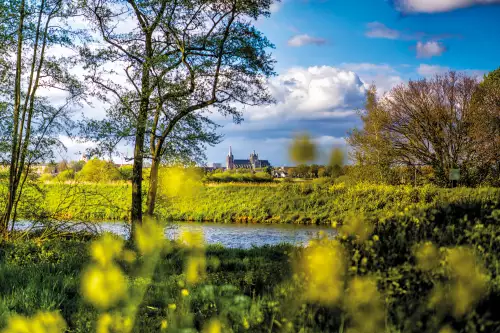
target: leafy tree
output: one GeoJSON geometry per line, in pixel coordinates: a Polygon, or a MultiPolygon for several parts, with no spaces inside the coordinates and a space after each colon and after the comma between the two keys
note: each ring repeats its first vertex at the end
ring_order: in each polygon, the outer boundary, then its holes
{"type": "Polygon", "coordinates": [[[97,90],[96,94],[113,105],[108,111],[107,130],[99,133],[110,133],[101,140],[94,136],[94,140],[108,142],[109,151],[121,140],[128,140],[134,143],[134,162],[132,182],[132,200],[131,219],[134,225],[142,222],[142,186],[141,177],[144,158],[150,158],[152,162],[147,204],[147,213],[153,215],[156,197],[159,165],[174,152],[177,143],[186,142],[189,152],[193,144],[212,144],[218,140],[212,130],[214,125],[204,116],[204,112],[216,110],[225,115],[230,115],[237,121],[241,120],[240,106],[260,104],[271,101],[264,84],[266,77],[272,74],[273,62],[266,50],[271,44],[251,25],[251,21],[268,14],[272,0],[245,1],[235,0],[138,1],[134,0],[118,1],[87,0],[86,5],[86,15],[91,21],[103,44],[96,49],[84,48],[81,53],[86,60],[86,68],[91,74],[88,78],[97,90]],[[115,31],[116,24],[125,20],[129,22],[127,31],[115,31]],[[121,79],[115,81],[109,77],[117,74],[116,68],[120,68],[121,79]],[[183,139],[177,141],[174,133],[183,139]],[[109,69],[112,62],[114,70],[109,69]]]}
{"type": "Polygon", "coordinates": [[[478,107],[473,98],[479,89],[477,80],[464,74],[450,72],[433,78],[413,81],[395,88],[384,98],[377,100],[373,90],[368,94],[367,111],[362,117],[364,125],[363,130],[354,130],[351,134],[349,140],[354,152],[355,159],[361,164],[375,165],[386,170],[390,167],[405,165],[411,167],[423,165],[430,166],[434,169],[436,182],[441,185],[449,185],[448,174],[451,168],[461,168],[462,183],[471,185],[480,183],[488,174],[494,161],[498,159],[498,153],[491,154],[487,149],[481,149],[486,141],[498,142],[498,136],[494,135],[495,131],[483,131],[484,137],[477,135],[485,122],[483,106],[478,107]]]}
{"type": "Polygon", "coordinates": [[[69,166],[75,173],[81,171],[85,164],[85,161],[81,160],[77,161],[73,161],[69,163],[69,166]]]}
{"type": "Polygon", "coordinates": [[[17,205],[21,196],[23,187],[28,180],[30,166],[34,163],[53,157],[53,148],[64,148],[58,139],[58,135],[71,124],[71,119],[68,115],[70,106],[84,93],[78,82],[68,71],[72,64],[65,57],[48,55],[53,47],[72,47],[74,39],[81,35],[70,28],[66,20],[77,12],[74,2],[69,0],[15,0],[0,2],[0,102],[0,110],[2,114],[0,121],[0,149],[1,159],[8,162],[10,170],[8,192],[4,210],[0,222],[0,232],[4,237],[8,237],[9,224],[12,220],[11,231],[16,218],[17,205]],[[40,96],[39,88],[67,92],[67,98],[60,104],[51,104],[47,99],[40,96]]]}
{"type": "Polygon", "coordinates": [[[116,181],[121,179],[121,175],[118,169],[112,162],[96,159],[92,159],[86,163],[82,170],[78,174],[78,178],[81,180],[91,182],[103,182],[116,181]]]}

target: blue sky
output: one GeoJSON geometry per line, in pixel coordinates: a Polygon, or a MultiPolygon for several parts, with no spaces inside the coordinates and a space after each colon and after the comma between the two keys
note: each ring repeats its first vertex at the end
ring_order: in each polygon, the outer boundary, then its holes
{"type": "Polygon", "coordinates": [[[277,62],[276,69],[278,75],[270,83],[270,88],[279,103],[265,107],[252,107],[244,111],[245,121],[238,125],[233,124],[227,119],[216,119],[225,126],[219,130],[224,134],[224,142],[207,150],[207,162],[224,162],[229,146],[233,147],[234,158],[248,158],[251,151],[256,150],[261,159],[268,159],[275,166],[288,165],[287,146],[294,133],[305,131],[309,132],[325,152],[336,146],[345,146],[344,138],[349,129],[360,125],[355,110],[363,106],[364,93],[368,84],[375,82],[381,93],[400,83],[413,79],[429,76],[451,69],[468,72],[472,75],[481,75],[500,66],[500,0],[495,0],[308,0],[283,0],[280,5],[273,5],[273,12],[270,18],[259,20],[255,25],[277,46],[273,53],[277,62]]]}

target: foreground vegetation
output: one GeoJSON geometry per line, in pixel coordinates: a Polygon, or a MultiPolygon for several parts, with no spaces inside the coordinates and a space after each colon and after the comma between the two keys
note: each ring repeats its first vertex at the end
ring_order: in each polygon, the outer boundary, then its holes
{"type": "MultiPolygon", "coordinates": [[[[162,220],[256,223],[279,223],[324,224],[341,223],[351,215],[360,213],[383,220],[407,211],[421,212],[440,204],[481,203],[499,198],[500,190],[496,188],[462,188],[448,189],[438,188],[430,185],[418,187],[377,185],[365,183],[349,186],[342,184],[333,184],[328,181],[320,180],[314,183],[265,185],[228,184],[213,186],[198,185],[194,187],[185,188],[180,183],[175,196],[168,192],[160,192],[156,213],[162,220]]],[[[42,216],[61,219],[87,221],[128,220],[130,204],[131,185],[126,183],[108,184],[60,184],[55,183],[42,185],[36,188],[28,188],[19,208],[20,216],[27,219],[38,219],[42,216]]]]}
{"type": "MultiPolygon", "coordinates": [[[[96,252],[95,246],[89,256],[89,238],[55,239],[40,243],[34,241],[2,243],[0,253],[0,327],[5,327],[8,317],[16,313],[31,316],[38,311],[60,311],[71,332],[93,332],[105,313],[115,314],[125,305],[118,300],[103,313],[92,306],[95,302],[81,286],[81,273],[86,272],[92,260],[116,260],[126,276],[127,288],[145,288],[134,322],[135,331],[146,332],[193,330],[202,330],[217,324],[220,331],[285,332],[419,332],[496,332],[500,326],[500,318],[496,307],[500,298],[499,256],[500,238],[500,213],[498,200],[490,196],[481,200],[445,205],[410,213],[403,211],[382,221],[374,222],[357,218],[351,219],[341,228],[338,241],[318,240],[308,248],[296,248],[286,245],[245,250],[227,249],[215,245],[202,249],[191,241],[192,247],[164,243],[151,276],[143,276],[132,262],[107,241],[106,252],[96,252]],[[189,263],[202,262],[195,271],[201,274],[195,280],[189,263]]],[[[138,263],[146,262],[149,256],[143,251],[138,263]]],[[[100,284],[93,284],[98,291],[100,284]]]]}

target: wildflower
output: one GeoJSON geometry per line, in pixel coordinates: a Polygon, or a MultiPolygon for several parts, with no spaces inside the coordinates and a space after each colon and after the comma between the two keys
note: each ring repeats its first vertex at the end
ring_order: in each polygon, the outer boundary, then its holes
{"type": "Polygon", "coordinates": [[[107,313],[103,313],[98,319],[97,324],[96,333],[106,333],[117,332],[126,333],[131,332],[133,326],[133,322],[131,318],[120,313],[115,313],[111,314],[107,313]]]}
{"type": "Polygon", "coordinates": [[[299,164],[310,162],[315,160],[317,156],[317,150],[316,146],[308,134],[300,134],[295,137],[292,143],[289,148],[289,152],[290,160],[299,164]]]}
{"type": "Polygon", "coordinates": [[[444,327],[440,329],[439,333],[454,333],[455,331],[448,325],[444,326],[444,327]]]}
{"type": "Polygon", "coordinates": [[[165,319],[161,321],[161,325],[160,328],[163,332],[164,331],[168,328],[168,324],[167,319],[166,321],[165,319]]]}
{"type": "Polygon", "coordinates": [[[82,291],[83,295],[90,303],[99,308],[106,309],[117,303],[117,302],[125,297],[127,289],[127,286],[125,278],[121,270],[116,265],[110,265],[109,267],[103,268],[96,266],[90,266],[84,274],[82,280],[82,291]]]}
{"type": "Polygon", "coordinates": [[[341,236],[355,236],[358,242],[363,242],[367,240],[373,231],[373,225],[364,220],[364,216],[356,215],[346,220],[344,224],[340,230],[341,236]]]}
{"type": "Polygon", "coordinates": [[[98,318],[96,328],[96,333],[109,333],[113,320],[110,314],[108,313],[104,313],[98,318]]]}
{"type": "Polygon", "coordinates": [[[202,248],[204,244],[203,234],[204,233],[200,232],[185,231],[181,233],[180,240],[188,246],[192,248],[202,248]]]}
{"type": "Polygon", "coordinates": [[[39,312],[32,317],[13,316],[8,319],[7,325],[1,333],[61,333],[66,330],[66,323],[59,312],[39,312]]]}
{"type": "Polygon", "coordinates": [[[243,318],[243,322],[242,324],[245,329],[249,329],[250,326],[248,321],[246,317],[243,318]]]}
{"type": "Polygon", "coordinates": [[[182,289],[181,291],[181,295],[185,297],[189,296],[189,291],[186,289],[182,289]]]}
{"type": "Polygon", "coordinates": [[[220,333],[222,330],[222,326],[220,321],[216,319],[213,319],[205,326],[204,333],[220,333]]]}
{"type": "Polygon", "coordinates": [[[361,333],[366,333],[379,332],[383,331],[384,315],[384,311],[381,300],[381,296],[377,288],[375,280],[369,277],[355,277],[350,283],[347,292],[345,305],[348,312],[352,319],[354,331],[361,333]]]}
{"type": "Polygon", "coordinates": [[[176,310],[176,305],[175,303],[171,303],[169,304],[168,305],[168,309],[174,311],[176,310]]]}
{"type": "Polygon", "coordinates": [[[178,196],[188,197],[189,196],[193,196],[202,188],[202,179],[201,175],[191,168],[177,167],[172,167],[163,169],[160,175],[160,191],[165,192],[166,195],[171,197],[178,196]]]}
{"type": "Polygon", "coordinates": [[[101,237],[97,240],[92,243],[90,250],[92,258],[98,263],[102,266],[110,265],[114,259],[121,253],[123,246],[123,240],[115,237],[107,232],[101,237]]]}
{"type": "Polygon", "coordinates": [[[424,271],[429,271],[439,266],[440,262],[440,258],[438,249],[430,242],[427,242],[417,247],[415,251],[415,255],[417,263],[418,268],[424,271]]]}
{"type": "Polygon", "coordinates": [[[341,298],[343,287],[343,278],[345,266],[343,253],[339,244],[335,241],[322,241],[313,242],[305,250],[303,259],[299,266],[299,270],[305,274],[306,285],[305,296],[308,300],[315,301],[325,304],[332,304],[337,302],[341,298]]]}
{"type": "Polygon", "coordinates": [[[379,236],[378,235],[374,235],[372,238],[374,242],[378,242],[379,240],[379,236]]]}
{"type": "Polygon", "coordinates": [[[206,261],[205,256],[201,255],[193,256],[188,258],[185,271],[186,273],[186,280],[188,284],[195,284],[202,280],[205,274],[206,266],[206,261]]]}
{"type": "Polygon", "coordinates": [[[460,317],[467,313],[485,294],[487,290],[488,277],[483,266],[479,264],[477,259],[471,250],[464,248],[456,248],[449,250],[447,258],[449,272],[452,279],[451,290],[451,304],[453,304],[453,313],[456,317],[460,317]]]}
{"type": "Polygon", "coordinates": [[[160,249],[164,242],[164,228],[157,223],[157,222],[150,219],[146,219],[142,225],[138,226],[135,234],[135,238],[136,244],[138,249],[142,255],[150,255],[154,252],[160,249]]]}

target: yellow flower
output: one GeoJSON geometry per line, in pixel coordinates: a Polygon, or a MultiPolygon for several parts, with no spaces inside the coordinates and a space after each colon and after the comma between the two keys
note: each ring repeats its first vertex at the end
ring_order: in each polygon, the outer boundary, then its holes
{"type": "Polygon", "coordinates": [[[97,322],[96,333],[107,333],[114,332],[127,333],[132,331],[133,322],[131,318],[120,313],[113,313],[112,315],[108,313],[104,313],[99,317],[97,322]]]}
{"type": "Polygon", "coordinates": [[[244,328],[247,329],[249,329],[250,326],[248,321],[246,317],[244,318],[243,319],[243,323],[242,323],[244,328]]]}
{"type": "Polygon", "coordinates": [[[168,324],[167,320],[163,319],[165,320],[162,320],[161,325],[161,327],[160,327],[162,331],[166,330],[168,328],[168,324]]]}
{"type": "Polygon", "coordinates": [[[455,331],[448,325],[444,326],[444,327],[440,329],[439,333],[454,333],[455,331]]]}
{"type": "Polygon", "coordinates": [[[66,323],[62,317],[59,312],[39,312],[30,318],[18,316],[14,316],[9,319],[6,327],[1,333],[63,333],[66,329],[66,323]]]}
{"type": "Polygon", "coordinates": [[[90,252],[93,259],[98,263],[103,266],[111,264],[114,259],[121,253],[123,246],[123,240],[112,235],[107,233],[101,237],[97,240],[91,244],[90,252]]]}
{"type": "Polygon", "coordinates": [[[125,250],[122,252],[122,256],[123,260],[129,263],[131,263],[135,262],[136,258],[136,253],[133,251],[129,250],[125,250]]]}
{"type": "Polygon", "coordinates": [[[97,321],[96,329],[96,333],[108,333],[110,332],[110,328],[112,324],[113,320],[110,314],[106,313],[105,313],[101,315],[100,316],[97,321]]]}
{"type": "Polygon", "coordinates": [[[305,295],[306,299],[325,304],[333,304],[337,302],[342,295],[345,265],[343,253],[340,245],[335,241],[321,240],[323,241],[313,241],[304,251],[304,255],[302,261],[298,267],[299,272],[303,272],[305,275],[306,286],[305,295]]]}
{"type": "Polygon", "coordinates": [[[150,255],[161,248],[165,242],[164,231],[164,227],[160,226],[160,224],[153,220],[149,219],[145,219],[142,225],[137,226],[135,233],[135,238],[136,244],[138,249],[142,255],[150,255]]]}
{"type": "Polygon", "coordinates": [[[194,168],[174,167],[170,167],[168,168],[163,168],[160,172],[160,185],[159,190],[168,196],[179,196],[186,197],[193,196],[202,188],[202,179],[201,174],[197,172],[194,168]]]}
{"type": "Polygon", "coordinates": [[[374,235],[372,238],[374,242],[375,240],[375,242],[379,241],[379,236],[378,235],[374,235]]]}
{"type": "Polygon", "coordinates": [[[183,231],[180,236],[180,240],[188,246],[192,248],[203,248],[204,242],[203,232],[187,231],[183,231]]]}
{"type": "Polygon", "coordinates": [[[221,333],[222,329],[222,326],[220,321],[216,319],[213,319],[206,325],[203,331],[205,333],[221,333]]]}
{"type": "Polygon", "coordinates": [[[438,267],[440,263],[440,258],[439,251],[431,242],[427,242],[417,247],[415,251],[415,255],[417,263],[417,267],[421,270],[425,271],[429,271],[434,269],[438,267]]]}
{"type": "Polygon", "coordinates": [[[82,291],[83,295],[90,303],[99,308],[106,309],[112,306],[122,299],[125,298],[127,290],[127,284],[124,276],[121,270],[117,266],[113,265],[105,268],[94,266],[89,267],[82,277],[82,291]]]}
{"type": "Polygon", "coordinates": [[[317,156],[317,148],[314,142],[313,142],[308,134],[304,133],[305,134],[300,134],[295,136],[292,143],[289,148],[289,156],[292,161],[299,164],[310,162],[315,160],[317,156]]]}
{"type": "Polygon", "coordinates": [[[354,215],[344,221],[344,224],[340,230],[340,234],[344,236],[355,236],[358,242],[363,242],[367,240],[373,231],[373,225],[366,221],[362,215],[354,215]]]}
{"type": "Polygon", "coordinates": [[[347,292],[345,305],[348,312],[352,319],[354,331],[361,333],[383,332],[383,329],[385,312],[382,305],[380,292],[379,294],[375,280],[369,277],[355,277],[350,283],[347,292]]]}
{"type": "Polygon", "coordinates": [[[186,282],[189,284],[195,284],[199,282],[204,278],[206,269],[206,260],[205,256],[201,255],[193,256],[188,258],[186,265],[186,282]]]}
{"type": "Polygon", "coordinates": [[[185,297],[189,296],[189,291],[186,289],[182,289],[181,291],[181,295],[185,297]]]}
{"type": "Polygon", "coordinates": [[[175,303],[172,303],[168,304],[168,309],[172,310],[172,311],[176,310],[176,305],[175,303]]]}

